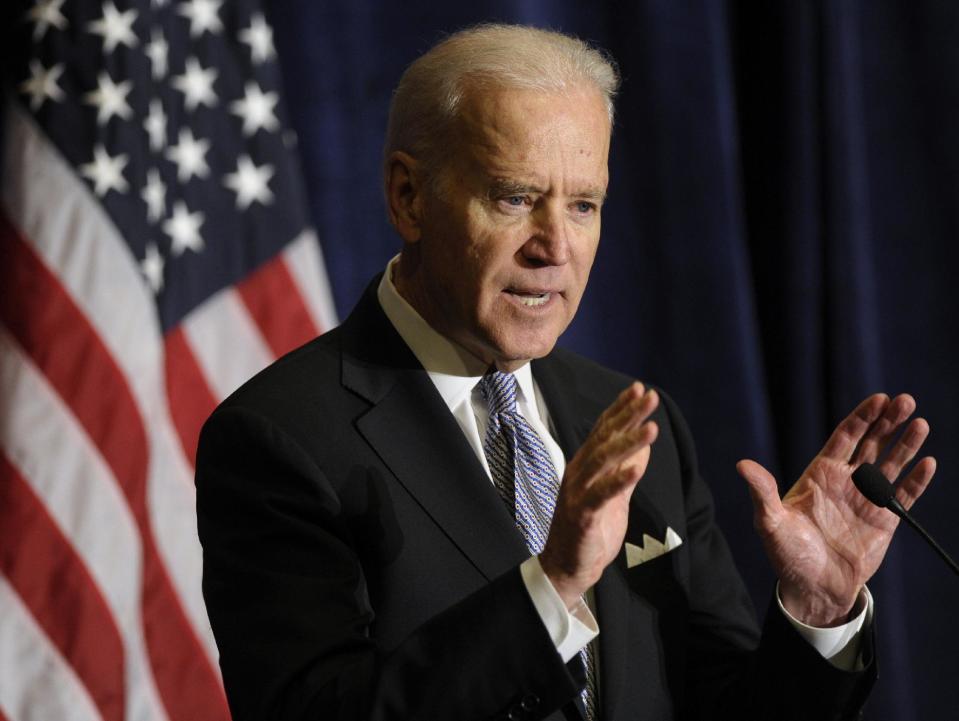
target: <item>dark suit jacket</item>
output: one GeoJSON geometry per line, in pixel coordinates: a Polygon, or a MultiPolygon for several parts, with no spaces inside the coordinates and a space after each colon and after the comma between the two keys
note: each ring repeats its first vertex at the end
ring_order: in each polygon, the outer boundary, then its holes
{"type": "MultiPolygon", "coordinates": [[[[563,664],[532,605],[517,567],[529,554],[510,516],[430,379],[380,310],[374,284],[345,324],[273,364],[225,401],[208,420],[201,437],[197,468],[199,531],[204,550],[204,591],[234,719],[578,719],[575,699],[584,681],[579,663],[563,664]]],[[[760,638],[747,596],[714,519],[711,497],[699,475],[689,432],[673,403],[665,395],[655,418],[661,428],[647,471],[633,498],[626,540],[640,546],[644,532],[661,540],[668,525],[685,541],[677,550],[629,570],[622,552],[596,585],[602,718],[612,719],[842,719],[855,717],[875,674],[872,662],[864,673],[842,673],[828,665],[773,611],[760,638]]],[[[599,414],[631,380],[559,349],[532,366],[567,458],[582,442],[599,414]]]]}

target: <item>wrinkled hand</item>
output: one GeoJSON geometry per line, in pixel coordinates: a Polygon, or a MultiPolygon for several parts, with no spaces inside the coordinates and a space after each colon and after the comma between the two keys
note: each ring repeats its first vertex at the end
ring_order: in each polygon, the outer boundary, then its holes
{"type": "MultiPolygon", "coordinates": [[[[879,470],[893,482],[916,455],[930,432],[927,422],[919,417],[907,423],[917,404],[910,395],[900,395],[891,400],[883,393],[866,398],[838,427],[789,492],[780,501],[776,481],[766,469],[752,460],[741,460],[736,468],[748,483],[754,507],[754,521],[774,569],[780,580],[780,594],[784,607],[799,620],[811,626],[834,626],[846,621],[863,585],[878,570],[899,520],[892,512],[873,505],[860,494],[851,480],[852,472],[863,463],[877,463],[879,470]],[[892,443],[899,430],[902,436],[892,443]]],[[[923,493],[935,473],[935,459],[926,456],[897,485],[896,496],[907,510],[923,493]]]]}
{"type": "Polygon", "coordinates": [[[539,558],[543,570],[570,609],[599,578],[603,570],[619,553],[625,537],[630,496],[646,469],[652,444],[658,433],[657,424],[647,419],[660,403],[657,393],[636,382],[620,394],[610,407],[602,414],[585,442],[566,467],[546,544],[539,558]]]}

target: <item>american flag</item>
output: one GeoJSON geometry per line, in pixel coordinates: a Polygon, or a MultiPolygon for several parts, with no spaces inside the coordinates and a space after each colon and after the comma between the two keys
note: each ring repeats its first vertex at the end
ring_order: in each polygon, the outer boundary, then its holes
{"type": "Polygon", "coordinates": [[[334,311],[317,240],[310,228],[279,93],[279,69],[269,24],[253,0],[36,0],[15,9],[15,47],[6,48],[0,220],[0,721],[82,719],[221,720],[229,717],[200,590],[201,563],[194,509],[193,465],[199,427],[217,402],[272,359],[335,324],[334,311]]]}

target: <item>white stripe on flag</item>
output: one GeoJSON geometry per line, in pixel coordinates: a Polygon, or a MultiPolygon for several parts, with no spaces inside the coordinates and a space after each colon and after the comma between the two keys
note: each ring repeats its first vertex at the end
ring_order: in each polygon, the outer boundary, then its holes
{"type": "Polygon", "coordinates": [[[202,371],[218,401],[226,397],[252,376],[275,359],[272,353],[238,293],[231,287],[220,291],[187,316],[182,323],[186,338],[202,371]]]}
{"type": "Polygon", "coordinates": [[[24,606],[4,576],[0,575],[0,645],[0,707],[10,721],[102,721],[102,717],[85,687],[24,606]]]}
{"type": "Polygon", "coordinates": [[[127,684],[126,712],[129,719],[165,719],[166,715],[159,698],[146,655],[140,604],[142,569],[142,553],[138,531],[116,481],[102,457],[56,393],[0,325],[0,395],[9,405],[5,414],[0,415],[0,447],[16,466],[85,565],[106,602],[123,641],[127,684]],[[16,433],[16,428],[30,429],[30,433],[16,433]],[[67,476],[80,482],[65,483],[67,476]]]}

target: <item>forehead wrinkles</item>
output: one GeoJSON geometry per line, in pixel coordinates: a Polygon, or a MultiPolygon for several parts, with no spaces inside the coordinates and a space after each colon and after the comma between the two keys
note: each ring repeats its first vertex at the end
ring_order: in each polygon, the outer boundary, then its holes
{"type": "Polygon", "coordinates": [[[558,164],[565,172],[576,172],[587,177],[569,179],[592,195],[605,190],[609,134],[608,119],[599,93],[590,88],[581,87],[570,91],[553,91],[498,89],[472,92],[465,97],[456,120],[454,136],[450,151],[465,160],[469,169],[494,179],[504,176],[510,180],[515,172],[521,175],[519,179],[532,185],[544,182],[548,173],[558,164]]]}
{"type": "Polygon", "coordinates": [[[512,109],[502,102],[502,92],[471,95],[462,108],[457,124],[458,135],[456,145],[478,160],[498,157],[506,159],[525,159],[535,141],[518,128],[510,115],[512,109]]]}

